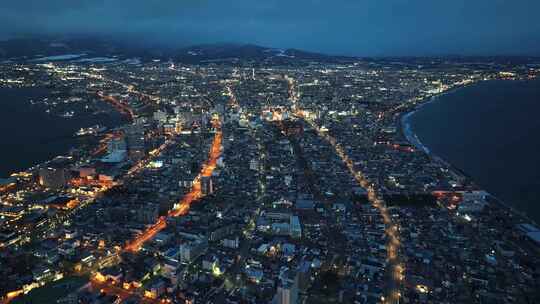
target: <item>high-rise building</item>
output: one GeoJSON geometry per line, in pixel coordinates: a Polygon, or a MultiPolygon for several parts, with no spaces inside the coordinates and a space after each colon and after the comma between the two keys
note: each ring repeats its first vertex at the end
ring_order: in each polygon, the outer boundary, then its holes
{"type": "Polygon", "coordinates": [[[298,268],[298,284],[299,290],[304,292],[307,291],[311,284],[311,279],[310,281],[311,273],[311,264],[309,261],[305,260],[300,263],[300,264],[298,268]]]}
{"type": "Polygon", "coordinates": [[[108,152],[107,156],[101,159],[102,162],[111,163],[116,163],[120,162],[124,160],[126,156],[126,141],[122,138],[116,138],[111,140],[110,140],[107,145],[107,152],[108,152]]]}
{"type": "Polygon", "coordinates": [[[141,123],[137,123],[130,126],[126,129],[126,137],[127,141],[128,153],[129,157],[136,160],[142,158],[144,155],[145,150],[144,139],[144,130],[141,123]]]}
{"type": "Polygon", "coordinates": [[[213,185],[212,181],[211,176],[202,176],[201,179],[201,193],[204,195],[208,195],[213,193],[213,185]]]}
{"type": "Polygon", "coordinates": [[[67,183],[66,173],[63,168],[56,168],[46,167],[48,168],[43,168],[39,170],[39,183],[43,186],[49,188],[60,188],[64,187],[67,183]]]}
{"type": "Polygon", "coordinates": [[[181,244],[180,249],[180,262],[185,263],[189,263],[191,262],[204,253],[204,252],[208,247],[208,243],[205,241],[201,240],[198,240],[194,241],[181,244]]]}
{"type": "Polygon", "coordinates": [[[168,114],[166,112],[159,110],[155,112],[154,112],[153,116],[154,120],[158,121],[160,123],[166,123],[168,116],[168,114]]]}
{"type": "Polygon", "coordinates": [[[137,220],[142,223],[147,224],[151,224],[156,222],[158,218],[159,212],[159,204],[147,204],[142,208],[138,208],[137,211],[137,220]]]}
{"type": "Polygon", "coordinates": [[[274,304],[296,304],[298,301],[298,295],[299,291],[298,284],[298,276],[296,272],[289,269],[284,272],[280,277],[281,281],[277,289],[277,292],[274,298],[274,304]]]}
{"type": "Polygon", "coordinates": [[[126,150],[126,143],[124,139],[122,138],[115,138],[111,140],[110,140],[107,145],[107,152],[112,154],[120,150],[126,150]]]}
{"type": "Polygon", "coordinates": [[[302,234],[302,231],[300,221],[298,216],[291,216],[290,221],[290,236],[294,238],[301,238],[302,234]]]}
{"type": "Polygon", "coordinates": [[[258,171],[259,167],[259,163],[257,159],[252,159],[251,161],[250,159],[250,163],[249,166],[250,170],[258,171]]]}

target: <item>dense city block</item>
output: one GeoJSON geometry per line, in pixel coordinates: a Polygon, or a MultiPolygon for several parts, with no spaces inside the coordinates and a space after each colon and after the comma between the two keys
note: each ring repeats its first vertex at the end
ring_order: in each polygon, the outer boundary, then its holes
{"type": "Polygon", "coordinates": [[[67,153],[0,180],[0,303],[409,303],[539,303],[540,227],[485,191],[466,174],[430,152],[410,130],[408,115],[452,89],[495,79],[516,80],[536,77],[540,70],[538,64],[434,59],[359,60],[345,63],[310,60],[292,65],[278,53],[273,61],[234,60],[189,64],[172,61],[107,58],[46,58],[30,62],[4,62],[0,64],[0,86],[15,88],[33,87],[47,89],[49,97],[33,100],[31,106],[59,119],[78,119],[85,115],[117,115],[113,126],[91,125],[71,135],[79,143],[67,153]]]}

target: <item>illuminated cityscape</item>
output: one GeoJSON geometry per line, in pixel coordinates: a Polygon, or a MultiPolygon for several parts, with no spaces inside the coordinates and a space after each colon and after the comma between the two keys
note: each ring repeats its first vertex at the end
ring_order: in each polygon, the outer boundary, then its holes
{"type": "Polygon", "coordinates": [[[211,304],[429,304],[540,303],[540,162],[539,152],[540,40],[535,1],[434,2],[430,1],[244,1],[58,1],[27,3],[23,0],[0,5],[0,124],[4,137],[0,152],[0,304],[132,304],[136,303],[211,304]]]}
{"type": "MultiPolygon", "coordinates": [[[[244,64],[196,65],[157,61],[116,60],[105,63],[80,64],[69,61],[2,64],[2,84],[12,87],[40,86],[67,93],[74,102],[67,109],[75,116],[88,105],[100,104],[123,116],[125,123],[113,128],[95,126],[79,130],[80,146],[60,156],[2,180],[1,232],[2,273],[11,279],[1,283],[3,303],[34,297],[62,286],[72,286],[56,300],[62,303],[325,303],[329,302],[366,303],[448,303],[471,297],[488,299],[495,293],[519,301],[535,295],[534,267],[522,267],[523,263],[538,265],[538,245],[524,240],[535,229],[449,164],[433,156],[406,130],[404,115],[451,89],[494,79],[525,79],[535,77],[540,70],[526,64],[488,64],[484,67],[457,62],[427,69],[409,63],[356,61],[348,63],[313,63],[300,67],[272,64],[265,66],[244,64]],[[500,289],[499,280],[517,282],[515,289],[500,289]]],[[[56,102],[44,99],[35,102],[57,116],[56,102]]]]}

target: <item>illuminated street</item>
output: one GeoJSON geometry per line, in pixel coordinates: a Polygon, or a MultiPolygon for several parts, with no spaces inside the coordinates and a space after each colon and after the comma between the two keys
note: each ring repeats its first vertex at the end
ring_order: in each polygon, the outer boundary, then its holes
{"type": "MultiPolygon", "coordinates": [[[[49,127],[58,127],[49,138],[35,141],[51,148],[52,155],[0,178],[0,274],[7,279],[0,283],[0,303],[78,303],[82,304],[157,303],[263,303],[286,304],[313,303],[494,303],[498,300],[515,303],[537,303],[535,272],[539,265],[536,237],[540,229],[526,216],[519,214],[474,182],[473,178],[432,153],[415,132],[411,116],[438,105],[455,91],[512,84],[523,85],[540,73],[534,60],[439,58],[353,58],[247,45],[202,45],[172,52],[122,53],[121,48],[102,45],[103,56],[86,50],[62,55],[63,42],[49,41],[42,54],[7,59],[0,65],[2,89],[32,96],[26,104],[15,99],[22,113],[40,113],[48,121],[39,125],[24,118],[11,122],[9,130],[32,131],[28,137],[20,136],[25,146],[36,147],[30,136],[49,127]],[[54,54],[45,54],[48,47],[55,48],[54,54]]],[[[39,148],[20,148],[20,157],[39,148]]],[[[466,116],[460,108],[452,117],[466,116]]]]}
{"type": "MultiPolygon", "coordinates": [[[[209,157],[201,172],[194,181],[193,184],[192,190],[181,199],[175,207],[174,209],[169,212],[169,216],[174,217],[185,215],[189,210],[191,204],[195,202],[202,196],[200,182],[200,176],[211,176],[216,166],[216,163],[221,153],[221,147],[222,133],[219,131],[215,133],[209,157]]],[[[139,236],[128,244],[125,249],[129,251],[138,251],[144,243],[153,238],[157,233],[165,228],[167,224],[166,222],[167,218],[165,217],[160,217],[157,223],[153,225],[146,230],[139,236]]]]}

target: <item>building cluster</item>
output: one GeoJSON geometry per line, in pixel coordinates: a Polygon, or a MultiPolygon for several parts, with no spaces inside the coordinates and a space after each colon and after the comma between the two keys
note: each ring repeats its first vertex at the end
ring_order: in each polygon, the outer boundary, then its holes
{"type": "Polygon", "coordinates": [[[524,78],[539,72],[530,66],[452,62],[405,62],[376,60],[346,64],[313,63],[304,67],[213,64],[194,66],[155,61],[147,63],[120,61],[101,63],[0,64],[2,85],[14,87],[35,86],[53,89],[55,98],[38,100],[35,106],[76,118],[80,113],[112,111],[123,117],[121,125],[82,128],[80,144],[66,154],[0,180],[0,274],[9,279],[0,282],[0,299],[7,302],[28,299],[38,303],[43,294],[59,294],[54,303],[438,303],[532,303],[538,300],[540,228],[479,188],[469,178],[425,149],[410,131],[406,116],[424,103],[449,90],[480,81],[504,78],[524,78]]]}

